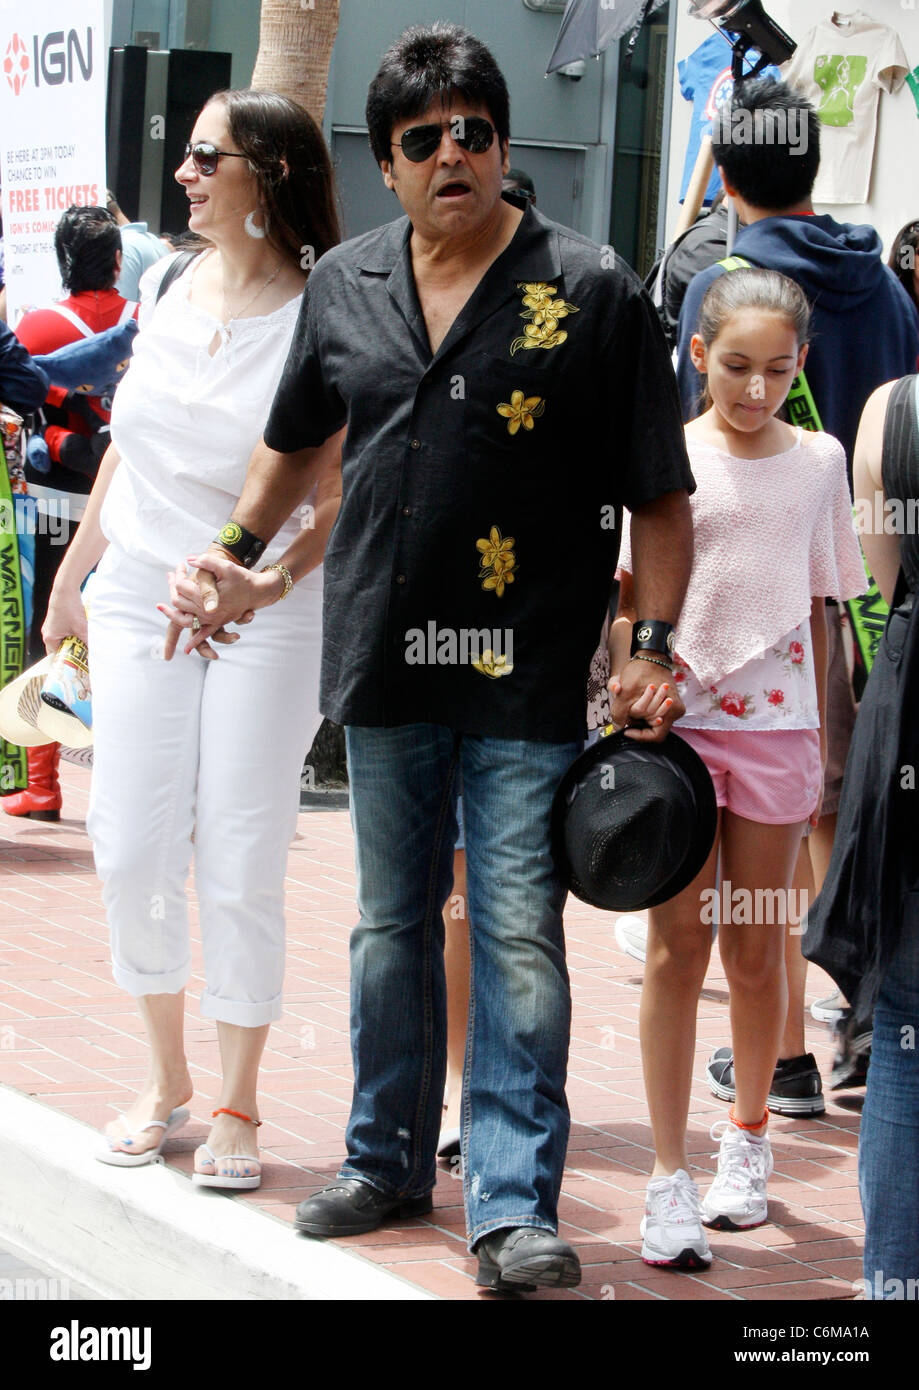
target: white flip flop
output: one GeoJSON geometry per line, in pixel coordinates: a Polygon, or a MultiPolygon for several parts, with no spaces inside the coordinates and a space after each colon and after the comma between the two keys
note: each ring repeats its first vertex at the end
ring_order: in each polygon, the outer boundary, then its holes
{"type": "Polygon", "coordinates": [[[218,1164],[227,1161],[242,1162],[255,1165],[259,1171],[255,1175],[243,1176],[221,1175],[216,1172],[212,1174],[205,1174],[195,1170],[192,1175],[194,1185],[230,1189],[245,1189],[250,1190],[258,1187],[261,1182],[261,1168],[259,1159],[251,1155],[234,1154],[215,1156],[207,1145],[201,1145],[195,1153],[205,1152],[209,1161],[214,1162],[215,1171],[218,1164]]]}
{"type": "MultiPolygon", "coordinates": [[[[178,1108],[172,1111],[167,1121],[153,1120],[133,1131],[135,1135],[152,1128],[160,1128],[163,1132],[156,1146],[139,1152],[134,1153],[111,1147],[112,1143],[130,1143],[130,1137],[116,1140],[109,1140],[109,1147],[96,1152],[95,1156],[98,1161],[115,1166],[129,1167],[146,1165],[159,1160],[165,1141],[186,1124],[191,1115],[187,1108],[178,1108]]],[[[120,1115],[122,1122],[127,1124],[125,1117],[120,1115]]]]}

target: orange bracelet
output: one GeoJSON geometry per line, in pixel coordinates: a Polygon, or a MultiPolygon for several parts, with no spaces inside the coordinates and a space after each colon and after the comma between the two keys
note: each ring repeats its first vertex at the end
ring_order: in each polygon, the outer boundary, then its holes
{"type": "Polygon", "coordinates": [[[762,1120],[756,1124],[746,1124],[741,1122],[736,1119],[733,1104],[729,1111],[729,1120],[738,1128],[745,1131],[754,1131],[760,1129],[768,1122],[769,1114],[768,1106],[765,1110],[762,1120]]]}
{"type": "Polygon", "coordinates": [[[261,1126],[263,1122],[259,1120],[253,1120],[248,1114],[224,1107],[220,1107],[212,1112],[212,1119],[220,1114],[224,1113],[252,1124],[256,1126],[261,1126]]]}

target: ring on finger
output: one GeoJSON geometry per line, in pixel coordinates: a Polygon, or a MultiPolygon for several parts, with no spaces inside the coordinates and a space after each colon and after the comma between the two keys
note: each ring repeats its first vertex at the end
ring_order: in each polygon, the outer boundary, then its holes
{"type": "Polygon", "coordinates": [[[194,615],[192,621],[192,633],[198,633],[201,628],[201,624],[200,620],[197,615],[194,615]]]}

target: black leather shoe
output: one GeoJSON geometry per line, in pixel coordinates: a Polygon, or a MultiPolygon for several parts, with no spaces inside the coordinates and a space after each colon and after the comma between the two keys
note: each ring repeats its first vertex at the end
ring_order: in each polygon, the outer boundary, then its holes
{"type": "Polygon", "coordinates": [[[479,1261],[476,1284],[508,1292],[532,1292],[537,1286],[560,1287],[574,1287],[581,1282],[581,1270],[578,1258],[572,1247],[558,1237],[539,1227],[504,1228],[483,1238],[474,1248],[479,1261]]]}
{"type": "Polygon", "coordinates": [[[834,1035],[836,1048],[830,1080],[830,1089],[834,1091],[866,1086],[871,1052],[873,1019],[858,1020],[850,1013],[850,1017],[837,1021],[834,1028],[834,1035]]]}
{"type": "Polygon", "coordinates": [[[313,1236],[340,1237],[370,1232],[378,1227],[390,1217],[401,1218],[421,1216],[432,1211],[433,1202],[430,1194],[415,1198],[393,1197],[378,1190],[358,1179],[340,1179],[304,1201],[297,1208],[295,1226],[297,1230],[313,1236]]]}

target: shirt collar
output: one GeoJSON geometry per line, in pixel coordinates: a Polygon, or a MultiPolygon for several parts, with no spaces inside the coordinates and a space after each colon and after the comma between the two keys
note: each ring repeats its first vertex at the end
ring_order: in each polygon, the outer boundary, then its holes
{"type": "MultiPolygon", "coordinates": [[[[552,283],[561,275],[561,263],[557,229],[529,203],[510,243],[485,274],[434,356],[438,360],[516,293],[518,283],[541,282],[552,283]]],[[[414,280],[410,249],[411,223],[406,216],[381,228],[379,237],[371,241],[358,260],[358,268],[367,273],[387,276],[387,289],[409,325],[423,344],[427,344],[427,334],[414,280]]]]}
{"type": "MultiPolygon", "coordinates": [[[[516,274],[534,280],[551,280],[562,273],[557,233],[554,226],[529,202],[511,243],[502,255],[512,255],[516,274]]],[[[411,257],[410,248],[411,224],[406,215],[382,227],[378,238],[370,242],[358,261],[358,268],[370,273],[391,274],[401,261],[404,275],[411,277],[411,257]]],[[[501,194],[505,201],[519,207],[520,202],[507,195],[501,194]]]]}

